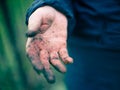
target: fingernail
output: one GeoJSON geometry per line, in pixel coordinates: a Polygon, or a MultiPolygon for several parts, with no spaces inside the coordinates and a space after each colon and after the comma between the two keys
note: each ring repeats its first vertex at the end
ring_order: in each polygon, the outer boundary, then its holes
{"type": "Polygon", "coordinates": [[[39,30],[35,31],[30,30],[26,32],[26,37],[33,37],[40,32],[39,30]]]}
{"type": "Polygon", "coordinates": [[[67,64],[72,64],[73,63],[73,59],[71,57],[67,57],[64,63],[67,64]]]}
{"type": "Polygon", "coordinates": [[[52,71],[47,70],[43,70],[43,73],[48,83],[52,84],[55,83],[55,76],[50,72],[52,71]]]}
{"type": "Polygon", "coordinates": [[[53,77],[49,77],[48,81],[47,79],[48,83],[52,84],[55,83],[55,76],[51,76],[53,77]]]}

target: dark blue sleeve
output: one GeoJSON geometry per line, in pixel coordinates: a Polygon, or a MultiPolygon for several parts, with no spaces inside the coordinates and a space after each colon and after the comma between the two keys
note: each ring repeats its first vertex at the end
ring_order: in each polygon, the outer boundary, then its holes
{"type": "Polygon", "coordinates": [[[38,8],[42,6],[48,5],[51,6],[62,13],[67,17],[68,23],[68,34],[70,34],[72,32],[75,25],[75,21],[72,5],[72,0],[34,0],[34,1],[30,7],[27,11],[26,18],[26,23],[28,26],[28,20],[31,14],[38,8]]]}

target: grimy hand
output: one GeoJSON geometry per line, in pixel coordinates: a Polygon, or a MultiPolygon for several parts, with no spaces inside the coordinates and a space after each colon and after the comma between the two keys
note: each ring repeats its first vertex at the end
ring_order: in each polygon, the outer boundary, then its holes
{"type": "Polygon", "coordinates": [[[28,38],[26,46],[26,51],[27,55],[33,66],[35,70],[39,73],[43,73],[44,76],[49,83],[54,83],[55,81],[55,77],[51,69],[50,64],[58,71],[62,73],[66,72],[66,67],[63,65],[66,64],[74,62],[72,61],[74,60],[70,57],[69,57],[66,46],[67,32],[67,20],[65,16],[53,8],[49,6],[43,6],[45,7],[38,8],[30,17],[28,23],[28,31],[26,34],[26,35],[28,38]]]}

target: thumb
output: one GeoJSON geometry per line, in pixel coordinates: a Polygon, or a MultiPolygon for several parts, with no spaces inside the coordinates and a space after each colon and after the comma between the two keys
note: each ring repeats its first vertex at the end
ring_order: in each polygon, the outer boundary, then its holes
{"type": "Polygon", "coordinates": [[[54,9],[51,9],[51,7],[46,7],[48,6],[40,8],[39,8],[29,17],[28,24],[28,30],[26,34],[27,37],[32,37],[39,33],[41,33],[41,34],[45,32],[52,24],[55,18],[55,13],[54,9]]]}
{"type": "Polygon", "coordinates": [[[27,38],[28,37],[32,37],[36,35],[36,34],[40,32],[40,28],[42,21],[42,16],[38,13],[40,12],[36,11],[29,17],[28,24],[28,31],[26,33],[27,38]]]}

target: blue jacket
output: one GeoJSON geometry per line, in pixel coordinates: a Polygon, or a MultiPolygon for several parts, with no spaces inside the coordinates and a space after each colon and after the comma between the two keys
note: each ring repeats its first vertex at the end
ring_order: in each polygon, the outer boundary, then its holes
{"type": "Polygon", "coordinates": [[[26,16],[26,24],[28,24],[28,19],[31,14],[39,7],[47,5],[49,5],[53,7],[65,15],[67,15],[66,16],[68,20],[68,32],[71,37],[76,37],[80,39],[85,39],[83,40],[89,41],[92,46],[103,48],[116,50],[120,50],[120,0],[35,0],[31,6],[28,10],[26,16]]]}

